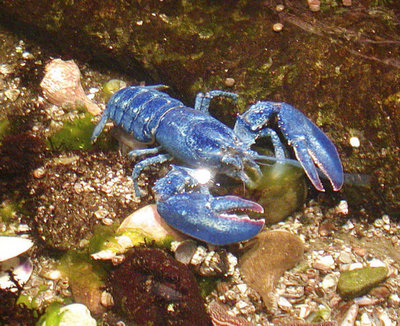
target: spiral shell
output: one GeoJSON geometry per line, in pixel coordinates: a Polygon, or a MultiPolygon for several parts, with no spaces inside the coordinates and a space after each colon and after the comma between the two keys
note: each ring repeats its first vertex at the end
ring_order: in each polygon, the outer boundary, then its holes
{"type": "Polygon", "coordinates": [[[94,115],[97,115],[101,113],[101,109],[87,98],[81,84],[81,74],[79,68],[73,60],[65,61],[59,59],[55,59],[46,65],[45,70],[45,75],[40,85],[41,86],[43,95],[49,102],[58,106],[72,105],[73,106],[83,104],[90,113],[94,115]]]}

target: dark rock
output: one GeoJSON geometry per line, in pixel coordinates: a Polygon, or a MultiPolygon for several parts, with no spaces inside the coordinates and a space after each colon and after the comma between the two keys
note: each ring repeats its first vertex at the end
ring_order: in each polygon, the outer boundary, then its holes
{"type": "Polygon", "coordinates": [[[205,310],[204,301],[201,296],[194,276],[186,266],[159,249],[143,248],[135,248],[127,254],[124,262],[113,271],[110,278],[110,285],[116,308],[120,310],[130,320],[142,325],[176,326],[181,325],[194,326],[211,325],[211,321],[205,310]]]}

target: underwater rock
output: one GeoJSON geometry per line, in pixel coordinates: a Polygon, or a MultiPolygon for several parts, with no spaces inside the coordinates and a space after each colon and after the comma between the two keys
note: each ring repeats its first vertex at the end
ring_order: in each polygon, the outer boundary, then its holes
{"type": "Polygon", "coordinates": [[[40,179],[32,178],[28,185],[31,195],[27,200],[27,204],[32,212],[32,217],[26,221],[36,236],[45,243],[48,247],[63,250],[82,248],[92,238],[95,226],[101,224],[104,218],[115,220],[128,215],[137,208],[137,200],[132,191],[132,180],[125,172],[131,163],[116,153],[107,154],[78,152],[78,153],[55,156],[49,152],[42,165],[46,170],[46,174],[40,179]]]}
{"type": "Polygon", "coordinates": [[[373,267],[367,266],[362,268],[356,269],[349,271],[345,271],[341,273],[338,283],[337,288],[338,293],[344,298],[352,298],[357,297],[363,295],[367,293],[373,288],[386,279],[388,275],[388,269],[385,267],[373,267]]]}
{"type": "Polygon", "coordinates": [[[297,167],[287,164],[276,163],[270,166],[268,165],[260,167],[263,173],[263,177],[259,180],[250,193],[250,197],[256,202],[263,206],[266,224],[273,224],[280,221],[298,209],[305,201],[307,194],[307,188],[303,170],[297,167]]]}
{"type": "Polygon", "coordinates": [[[49,306],[45,314],[41,317],[36,325],[39,326],[78,326],[82,325],[89,326],[96,326],[97,324],[95,319],[91,317],[89,309],[85,305],[77,303],[73,303],[62,307],[58,304],[54,304],[49,306]]]}
{"type": "Polygon", "coordinates": [[[100,265],[93,263],[89,256],[84,255],[80,255],[71,251],[66,253],[61,259],[58,267],[64,277],[68,278],[68,283],[73,295],[75,302],[85,305],[93,315],[99,315],[105,311],[105,307],[101,303],[103,291],[105,287],[103,279],[105,273],[100,266],[100,265]]]}
{"type": "Polygon", "coordinates": [[[121,224],[118,229],[119,232],[129,231],[131,230],[140,229],[145,233],[149,234],[151,238],[157,242],[161,241],[168,237],[172,240],[181,241],[186,238],[186,236],[172,228],[164,221],[158,213],[156,204],[152,204],[144,207],[136,211],[127,217],[121,224]]]}
{"type": "Polygon", "coordinates": [[[111,260],[116,256],[124,253],[130,248],[147,243],[155,242],[155,245],[161,247],[167,247],[173,240],[180,241],[186,238],[186,236],[171,228],[159,215],[155,203],[141,208],[125,218],[115,233],[107,238],[96,253],[92,254],[92,258],[103,260],[111,260]]]}
{"type": "Polygon", "coordinates": [[[267,308],[271,308],[273,302],[270,296],[278,280],[285,271],[293,267],[302,259],[304,251],[304,246],[302,242],[298,237],[287,231],[283,230],[275,230],[259,233],[254,239],[254,243],[251,248],[240,257],[239,262],[240,271],[244,278],[247,284],[257,291],[262,297],[264,303],[267,308]]]}
{"type": "Polygon", "coordinates": [[[107,100],[117,91],[121,89],[126,87],[127,85],[125,81],[117,79],[112,79],[103,84],[103,89],[102,94],[106,101],[107,100]]]}
{"type": "Polygon", "coordinates": [[[190,325],[196,326],[211,325],[211,321],[205,310],[204,301],[200,294],[195,278],[188,268],[183,264],[175,260],[171,256],[159,249],[145,248],[133,248],[126,256],[125,260],[111,273],[109,283],[115,304],[122,312],[130,320],[142,325],[164,326],[190,325]]]}
{"type": "Polygon", "coordinates": [[[43,96],[51,103],[60,106],[70,105],[74,107],[77,105],[84,105],[88,111],[93,115],[98,115],[102,112],[99,107],[88,99],[81,85],[81,74],[79,68],[73,60],[64,61],[61,59],[55,59],[46,65],[45,70],[45,75],[40,85],[42,89],[43,96]]]}

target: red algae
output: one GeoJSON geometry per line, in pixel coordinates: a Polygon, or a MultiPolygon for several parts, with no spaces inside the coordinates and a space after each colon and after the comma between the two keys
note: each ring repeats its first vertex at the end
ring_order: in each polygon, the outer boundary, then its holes
{"type": "Polygon", "coordinates": [[[202,298],[194,276],[185,265],[173,259],[170,255],[159,249],[147,248],[133,248],[126,256],[125,260],[111,273],[110,285],[115,304],[127,318],[139,324],[164,325],[179,326],[177,325],[211,326],[211,320],[206,312],[203,298],[202,298]]]}

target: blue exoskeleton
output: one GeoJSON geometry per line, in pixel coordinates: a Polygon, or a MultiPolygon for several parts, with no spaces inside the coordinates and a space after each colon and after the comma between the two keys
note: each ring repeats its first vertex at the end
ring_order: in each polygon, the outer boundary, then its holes
{"type": "Polygon", "coordinates": [[[295,155],[314,187],[320,191],[325,191],[318,174],[323,174],[329,179],[334,190],[339,190],[343,183],[343,170],[336,148],[324,133],[313,123],[299,111],[288,104],[262,101],[251,106],[248,110],[238,117],[233,130],[210,115],[208,110],[211,99],[216,96],[224,96],[237,100],[237,94],[218,90],[197,94],[194,108],[187,107],[181,102],[158,90],[156,86],[130,86],[115,93],[110,99],[100,121],[93,132],[92,139],[96,139],[103,129],[108,119],[132,134],[134,138],[141,142],[158,146],[130,151],[129,155],[136,157],[153,154],[134,166],[132,176],[136,195],[141,196],[137,181],[143,169],[150,165],[176,159],[188,167],[174,166],[166,176],[157,181],[154,188],[156,196],[158,212],[170,225],[193,237],[210,243],[222,245],[249,239],[258,233],[265,223],[262,219],[255,220],[240,212],[250,211],[263,212],[263,208],[256,203],[236,196],[228,196],[214,197],[196,175],[196,168],[206,168],[214,173],[222,173],[250,185],[262,174],[258,162],[290,161],[294,164],[299,164],[285,157],[285,149],[276,131],[269,126],[270,119],[276,119],[280,131],[294,151],[295,155]],[[274,147],[275,157],[260,155],[250,148],[259,137],[269,137],[274,147]]]}

